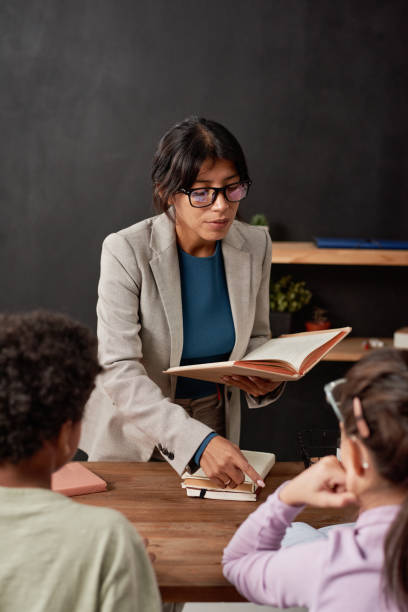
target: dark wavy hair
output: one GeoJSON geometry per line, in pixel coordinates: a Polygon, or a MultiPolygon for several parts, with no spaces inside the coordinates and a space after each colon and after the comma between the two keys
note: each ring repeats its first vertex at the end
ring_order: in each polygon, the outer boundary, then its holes
{"type": "Polygon", "coordinates": [[[42,446],[44,441],[55,438],[64,422],[70,420],[77,422],[82,419],[85,404],[94,386],[95,377],[101,370],[97,356],[97,339],[89,329],[64,315],[45,311],[35,311],[23,314],[0,314],[0,462],[17,463],[35,454],[42,446]]]}
{"type": "Polygon", "coordinates": [[[240,180],[249,180],[248,168],[243,151],[237,139],[229,130],[219,123],[196,116],[192,116],[173,126],[160,140],[152,163],[153,203],[158,212],[166,212],[169,207],[169,198],[178,192],[180,188],[191,188],[204,161],[209,158],[214,160],[221,159],[227,159],[234,163],[240,180]]]}
{"type": "Polygon", "coordinates": [[[384,480],[406,492],[406,497],[397,516],[388,531],[384,545],[385,559],[383,573],[386,598],[395,600],[400,610],[408,610],[408,351],[392,349],[377,349],[363,358],[351,368],[341,389],[340,404],[347,435],[359,436],[353,409],[353,398],[358,397],[361,402],[364,418],[368,425],[370,436],[361,440],[372,454],[376,469],[384,480]]]}

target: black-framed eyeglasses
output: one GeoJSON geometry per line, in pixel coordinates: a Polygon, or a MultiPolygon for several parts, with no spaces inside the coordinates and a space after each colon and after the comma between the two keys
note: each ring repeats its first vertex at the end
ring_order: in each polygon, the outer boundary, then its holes
{"type": "Polygon", "coordinates": [[[214,203],[220,191],[223,195],[225,200],[231,203],[237,203],[246,197],[253,181],[247,180],[230,184],[220,188],[212,187],[208,187],[189,189],[182,188],[178,191],[189,197],[189,202],[192,207],[200,208],[210,206],[214,203]]]}

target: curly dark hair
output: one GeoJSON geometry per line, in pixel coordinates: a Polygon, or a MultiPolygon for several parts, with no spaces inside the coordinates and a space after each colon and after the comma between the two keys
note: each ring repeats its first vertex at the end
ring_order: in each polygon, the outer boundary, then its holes
{"type": "Polygon", "coordinates": [[[35,311],[22,314],[0,314],[0,462],[9,462],[15,464],[34,455],[46,440],[51,440],[57,436],[63,423],[69,420],[76,422],[82,419],[84,407],[94,387],[95,378],[101,370],[97,356],[97,339],[89,329],[65,315],[46,311],[35,311]]]}

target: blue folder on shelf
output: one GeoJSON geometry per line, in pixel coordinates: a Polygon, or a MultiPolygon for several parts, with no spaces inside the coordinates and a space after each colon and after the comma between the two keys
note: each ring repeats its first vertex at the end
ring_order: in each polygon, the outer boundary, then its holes
{"type": "Polygon", "coordinates": [[[408,241],[375,239],[357,238],[334,238],[316,237],[314,238],[317,248],[332,248],[355,249],[383,249],[404,250],[408,249],[408,241]]]}

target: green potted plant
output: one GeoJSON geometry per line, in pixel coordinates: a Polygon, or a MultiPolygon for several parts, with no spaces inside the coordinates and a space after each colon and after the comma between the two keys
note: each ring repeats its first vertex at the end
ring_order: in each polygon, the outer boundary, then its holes
{"type": "Polygon", "coordinates": [[[272,335],[274,337],[285,333],[289,333],[292,329],[292,315],[298,312],[309,303],[312,297],[312,293],[306,286],[305,281],[297,281],[293,279],[291,275],[287,275],[271,283],[270,290],[270,319],[272,335]]]}
{"type": "Polygon", "coordinates": [[[265,215],[261,213],[257,213],[252,216],[250,220],[250,224],[253,225],[264,226],[268,227],[269,225],[268,221],[265,215]]]}

